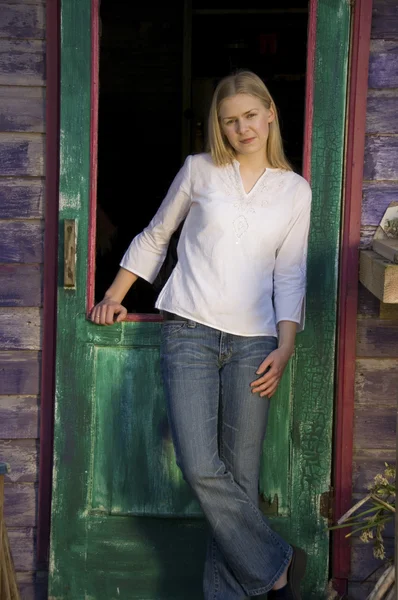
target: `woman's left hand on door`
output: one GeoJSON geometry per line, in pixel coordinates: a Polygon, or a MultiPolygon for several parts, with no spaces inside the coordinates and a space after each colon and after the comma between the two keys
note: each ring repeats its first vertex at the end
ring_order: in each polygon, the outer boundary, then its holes
{"type": "Polygon", "coordinates": [[[278,348],[270,353],[258,368],[257,373],[260,377],[251,383],[252,393],[259,393],[261,397],[266,397],[271,398],[275,393],[281,379],[286,366],[293,352],[289,349],[282,348],[278,348]]]}

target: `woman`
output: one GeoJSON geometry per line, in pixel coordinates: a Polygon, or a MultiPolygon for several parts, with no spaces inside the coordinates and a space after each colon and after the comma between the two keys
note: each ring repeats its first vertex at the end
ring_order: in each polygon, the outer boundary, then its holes
{"type": "Polygon", "coordinates": [[[305,569],[305,553],[292,547],[270,528],[258,507],[258,485],[260,458],[267,420],[269,400],[274,394],[294,348],[296,331],[304,327],[306,255],[312,193],[306,181],[292,171],[284,155],[275,105],[264,83],[252,72],[242,72],[222,79],[215,91],[209,117],[209,153],[188,157],[155,216],[147,228],[134,238],[121,262],[121,268],[105,297],[92,311],[91,321],[104,325],[124,320],[127,310],[120,304],[130,287],[139,276],[152,283],[164,260],[171,235],[185,218],[178,246],[178,262],[157,300],[156,307],[163,311],[161,360],[168,414],[178,464],[200,503],[211,529],[204,574],[204,600],[236,600],[269,592],[268,598],[300,599],[299,585],[305,569]]]}

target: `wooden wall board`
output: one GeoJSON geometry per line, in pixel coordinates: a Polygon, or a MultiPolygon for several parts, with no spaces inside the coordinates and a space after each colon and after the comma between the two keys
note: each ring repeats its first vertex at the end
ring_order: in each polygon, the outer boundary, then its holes
{"type": "Polygon", "coordinates": [[[397,90],[385,89],[380,90],[369,90],[367,98],[367,108],[366,131],[369,134],[398,133],[397,90]]]}
{"type": "Polygon", "coordinates": [[[21,264],[0,264],[0,287],[1,291],[0,300],[0,306],[21,306],[40,307],[42,304],[42,266],[34,264],[29,265],[21,264]]]}
{"type": "Polygon", "coordinates": [[[396,415],[397,411],[396,406],[375,403],[371,405],[356,405],[354,423],[354,447],[357,452],[362,448],[384,449],[393,450],[396,446],[396,415]]]}
{"type": "Polygon", "coordinates": [[[44,136],[40,134],[28,133],[17,133],[0,133],[0,176],[23,176],[40,177],[44,175],[44,136]]]}
{"type": "Polygon", "coordinates": [[[361,448],[356,451],[354,455],[353,466],[353,493],[358,495],[359,494],[366,495],[369,489],[368,486],[373,483],[374,477],[379,473],[383,473],[385,469],[385,463],[391,464],[395,464],[395,449],[375,449],[361,448]]]}
{"type": "Polygon", "coordinates": [[[33,439],[39,437],[39,401],[37,396],[14,396],[9,395],[5,396],[0,396],[0,439],[33,439]]]}
{"type": "Polygon", "coordinates": [[[38,220],[36,221],[31,220],[25,221],[17,220],[19,221],[0,221],[0,259],[2,263],[19,263],[28,264],[41,263],[43,260],[43,237],[44,223],[38,220]]]}
{"type": "Polygon", "coordinates": [[[19,484],[13,483],[4,485],[4,512],[5,522],[7,527],[34,527],[36,524],[37,500],[37,487],[33,484],[19,484]]]}
{"type": "Polygon", "coordinates": [[[16,577],[18,586],[21,596],[21,600],[48,600],[47,590],[48,586],[48,577],[47,572],[17,572],[16,577]]]}
{"type": "Polygon", "coordinates": [[[0,128],[2,132],[32,132],[43,133],[45,130],[45,87],[34,87],[28,88],[24,86],[0,86],[0,104],[1,108],[0,115],[0,128]]]}
{"type": "Polygon", "coordinates": [[[378,318],[380,309],[380,301],[368,290],[359,282],[358,291],[358,311],[357,309],[358,318],[378,318]]]}
{"type": "Polygon", "coordinates": [[[0,38],[35,39],[44,39],[45,35],[45,7],[42,5],[31,5],[27,4],[11,5],[5,2],[1,2],[0,17],[0,38]]]}
{"type": "MultiPolygon", "coordinates": [[[[38,440],[34,439],[21,439],[8,439],[4,440],[0,439],[0,457],[10,465],[11,471],[5,475],[5,483],[33,483],[38,481],[38,463],[39,459],[38,440]]],[[[1,404],[1,396],[0,401],[1,404]]]]}
{"type": "MultiPolygon", "coordinates": [[[[364,180],[385,180],[398,181],[398,137],[386,135],[384,136],[368,136],[366,140],[365,149],[364,180]]],[[[398,55],[397,57],[397,65],[398,63],[398,55]]],[[[398,80],[397,85],[398,88],[398,80]]]]}
{"type": "Polygon", "coordinates": [[[369,88],[379,89],[382,88],[394,88],[398,87],[398,71],[396,67],[398,56],[398,40],[391,41],[380,39],[371,41],[369,61],[369,88]]]}
{"type": "Polygon", "coordinates": [[[398,358],[372,359],[358,359],[356,362],[355,387],[356,393],[356,403],[371,405],[381,402],[396,408],[398,392],[398,358]]]}
{"type": "Polygon", "coordinates": [[[44,41],[40,40],[20,40],[0,39],[0,85],[14,85],[37,86],[43,85],[45,81],[45,48],[44,41]]]}
{"type": "Polygon", "coordinates": [[[40,178],[34,178],[2,177],[0,180],[0,219],[42,219],[44,216],[44,181],[40,178]]]}
{"type": "Polygon", "coordinates": [[[37,395],[39,392],[39,382],[40,362],[41,356],[39,352],[33,351],[0,351],[0,394],[29,395],[37,395]]]}
{"type": "MultiPolygon", "coordinates": [[[[375,582],[378,578],[377,573],[371,574],[375,569],[382,566],[383,562],[374,558],[372,545],[363,543],[357,538],[352,538],[352,565],[351,580],[359,582],[363,581],[366,577],[370,575],[369,580],[375,582]]],[[[385,547],[387,555],[390,556],[393,554],[393,539],[386,539],[385,547]]],[[[362,596],[362,600],[366,597],[367,596],[362,596]]],[[[380,577],[381,572],[379,574],[380,577]]]]}
{"type": "Polygon", "coordinates": [[[377,319],[358,319],[357,342],[357,357],[380,358],[398,358],[398,322],[394,320],[390,321],[381,321],[377,319]]]}
{"type": "Polygon", "coordinates": [[[370,594],[374,587],[374,582],[351,582],[351,580],[348,584],[348,593],[344,600],[363,600],[370,594]]]}
{"type": "Polygon", "coordinates": [[[5,350],[39,350],[41,347],[41,310],[37,308],[16,308],[2,307],[0,310],[0,347],[5,350]]]}
{"type": "Polygon", "coordinates": [[[395,182],[368,182],[363,185],[363,196],[361,221],[363,226],[372,226],[377,227],[390,203],[394,201],[398,201],[398,184],[395,182]]]}
{"type": "Polygon", "coordinates": [[[378,39],[389,39],[387,38],[397,39],[398,25],[398,13],[396,0],[373,0],[372,32],[371,33],[372,37],[378,39]]]}
{"type": "Polygon", "coordinates": [[[8,534],[14,565],[16,571],[33,571],[35,568],[35,554],[34,550],[35,540],[35,529],[30,527],[19,528],[8,528],[8,534]]]}

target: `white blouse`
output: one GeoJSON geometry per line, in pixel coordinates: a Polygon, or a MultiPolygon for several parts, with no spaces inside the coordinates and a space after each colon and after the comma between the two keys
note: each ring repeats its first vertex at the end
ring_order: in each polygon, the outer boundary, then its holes
{"type": "Polygon", "coordinates": [[[305,179],[294,172],[268,168],[248,194],[244,189],[237,160],[225,167],[216,167],[209,154],[198,154],[187,158],[152,221],[131,243],[119,265],[152,283],[164,262],[170,238],[182,220],[186,217],[177,248],[178,262],[155,303],[158,309],[165,310],[228,333],[244,336],[277,335],[277,323],[282,320],[297,322],[299,332],[304,326],[307,245],[310,219],[311,191],[305,179]]]}

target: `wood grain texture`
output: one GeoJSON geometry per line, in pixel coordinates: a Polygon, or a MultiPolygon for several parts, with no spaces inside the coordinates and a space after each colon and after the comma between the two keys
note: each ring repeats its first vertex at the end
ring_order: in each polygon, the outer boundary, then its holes
{"type": "Polygon", "coordinates": [[[398,39],[398,6],[396,0],[374,0],[373,3],[372,30],[371,37],[378,39],[398,39]]]}
{"type": "Polygon", "coordinates": [[[39,86],[44,84],[45,80],[45,45],[43,40],[18,40],[0,39],[0,85],[10,85],[39,86]]]}
{"type": "Polygon", "coordinates": [[[0,130],[4,132],[30,132],[43,133],[45,130],[45,88],[41,87],[37,87],[31,88],[23,86],[0,86],[0,130]]]}
{"type": "Polygon", "coordinates": [[[398,358],[398,321],[384,321],[376,319],[362,319],[358,320],[357,353],[357,358],[398,358]]]}
{"type": "Polygon", "coordinates": [[[356,385],[356,403],[374,405],[381,403],[395,407],[397,402],[398,378],[398,359],[385,359],[357,359],[356,364],[355,387],[356,385]]]}
{"type": "Polygon", "coordinates": [[[39,434],[39,405],[38,398],[34,396],[13,396],[0,396],[0,439],[21,439],[25,438],[30,439],[38,438],[39,434]]]}
{"type": "Polygon", "coordinates": [[[44,136],[40,134],[26,133],[0,133],[0,176],[36,176],[40,177],[44,175],[44,136]]]}
{"type": "MultiPolygon", "coordinates": [[[[352,539],[352,563],[351,580],[354,581],[361,582],[369,576],[369,582],[375,582],[380,577],[382,570],[378,574],[372,572],[377,568],[382,567],[383,563],[379,560],[374,558],[373,553],[373,548],[371,544],[364,544],[358,539],[352,539]]],[[[389,539],[386,539],[385,547],[387,556],[391,557],[393,553],[393,540],[389,539]]],[[[363,594],[361,600],[367,597],[363,594]]]]}
{"type": "Polygon", "coordinates": [[[1,263],[21,263],[28,264],[41,263],[43,259],[43,245],[44,223],[40,221],[0,221],[0,259],[1,263]]]}
{"type": "Polygon", "coordinates": [[[361,221],[363,226],[373,226],[375,227],[379,225],[384,214],[390,203],[394,201],[398,201],[398,187],[397,183],[385,183],[374,182],[370,183],[364,183],[363,188],[362,216],[361,221]]]}
{"type": "Polygon", "coordinates": [[[396,108],[398,94],[396,90],[386,90],[369,90],[367,100],[367,108],[366,131],[373,134],[398,133],[398,116],[396,108]]]}
{"type": "Polygon", "coordinates": [[[0,298],[0,306],[21,306],[40,307],[42,304],[42,269],[40,265],[4,264],[0,264],[0,289],[2,290],[0,298]]]}
{"type": "Polygon", "coordinates": [[[26,527],[20,528],[8,528],[8,534],[14,565],[16,571],[33,571],[35,568],[35,553],[34,549],[35,531],[33,528],[26,527]]]}
{"type": "Polygon", "coordinates": [[[388,88],[394,88],[398,87],[398,70],[396,67],[398,55],[398,40],[394,41],[382,40],[372,40],[371,43],[369,61],[369,88],[373,89],[388,88]]]}
{"type": "Polygon", "coordinates": [[[33,351],[14,351],[12,352],[0,351],[0,394],[4,395],[8,394],[15,395],[37,395],[39,391],[40,353],[33,351]]]}
{"type": "Polygon", "coordinates": [[[29,179],[23,179],[12,177],[0,178],[0,219],[42,219],[44,216],[44,182],[41,178],[29,179]]]}
{"type": "Polygon", "coordinates": [[[41,5],[33,5],[26,4],[12,5],[2,2],[0,15],[0,38],[36,39],[44,39],[45,35],[45,8],[41,5]]]}
{"type": "Polygon", "coordinates": [[[366,287],[378,298],[385,303],[398,303],[398,265],[382,257],[371,250],[361,250],[360,255],[360,282],[366,287]]]}
{"type": "Polygon", "coordinates": [[[359,404],[356,406],[355,415],[354,438],[354,447],[356,451],[363,448],[382,449],[394,450],[396,446],[396,406],[386,405],[377,403],[363,405],[359,404]]]}
{"type": "Polygon", "coordinates": [[[364,180],[398,180],[398,137],[388,136],[382,136],[378,137],[372,136],[367,136],[365,147],[364,180]]]}
{"type": "Polygon", "coordinates": [[[48,584],[48,572],[16,572],[17,585],[21,595],[21,600],[48,600],[47,590],[48,584]]]}
{"type": "Polygon", "coordinates": [[[368,290],[359,282],[358,291],[358,315],[362,318],[378,318],[380,309],[380,301],[368,290]]]}
{"type": "Polygon", "coordinates": [[[0,347],[5,350],[39,350],[41,346],[41,311],[37,308],[6,308],[0,308],[0,347]]]}
{"type": "MultiPolygon", "coordinates": [[[[11,466],[11,472],[5,475],[5,483],[33,483],[38,481],[38,440],[32,439],[14,439],[0,440],[0,454],[1,460],[6,460],[11,466]]],[[[1,405],[1,396],[0,398],[0,407],[1,405]]]]}
{"type": "Polygon", "coordinates": [[[370,449],[362,448],[356,451],[353,462],[353,494],[367,494],[369,489],[369,485],[373,483],[374,477],[379,473],[383,473],[385,469],[385,463],[391,464],[395,464],[395,449],[370,449]]]}
{"type": "Polygon", "coordinates": [[[12,527],[34,527],[36,523],[37,501],[37,490],[34,484],[22,484],[10,483],[4,485],[4,515],[7,528],[12,527]]]}

